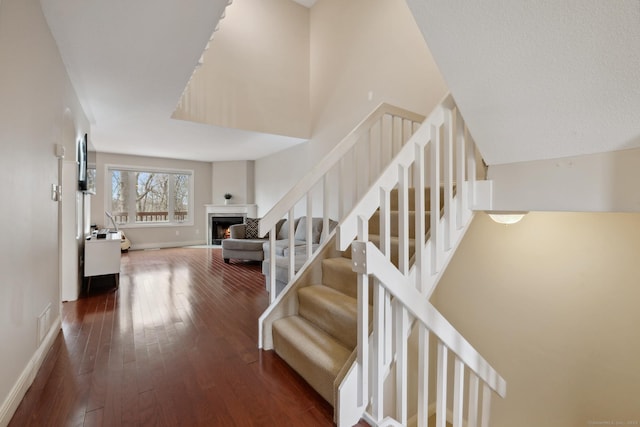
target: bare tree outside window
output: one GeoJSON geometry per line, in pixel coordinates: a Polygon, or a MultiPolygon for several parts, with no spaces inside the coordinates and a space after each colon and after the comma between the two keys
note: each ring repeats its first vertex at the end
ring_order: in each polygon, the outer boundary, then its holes
{"type": "Polygon", "coordinates": [[[119,224],[170,223],[182,223],[191,221],[190,217],[192,174],[188,173],[176,173],[139,170],[122,170],[109,168],[109,172],[111,176],[111,210],[115,220],[119,224]]]}

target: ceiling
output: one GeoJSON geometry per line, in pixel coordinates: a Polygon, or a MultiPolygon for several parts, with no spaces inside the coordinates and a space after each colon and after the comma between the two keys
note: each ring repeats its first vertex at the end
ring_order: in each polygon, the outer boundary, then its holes
{"type": "Polygon", "coordinates": [[[81,104],[91,123],[91,144],[97,151],[206,161],[257,159],[304,141],[300,139],[225,128],[177,120],[170,118],[189,79],[227,4],[227,0],[121,0],[99,1],[73,0],[41,0],[43,10],[81,104]]]}
{"type": "MultiPolygon", "coordinates": [[[[464,116],[485,160],[489,165],[572,156],[640,147],[640,7],[637,0],[618,0],[615,5],[599,0],[565,0],[557,2],[505,1],[492,0],[488,2],[407,0],[441,71],[464,116]]],[[[257,159],[299,143],[300,139],[225,128],[171,119],[171,115],[226,5],[228,0],[123,0],[101,1],[71,0],[41,0],[44,12],[81,103],[91,122],[91,142],[97,151],[210,161],[257,159]]],[[[314,0],[295,0],[307,7],[313,6],[314,0]]]]}
{"type": "Polygon", "coordinates": [[[542,159],[567,157],[640,147],[640,3],[636,0],[620,0],[613,2],[594,0],[530,1],[523,0],[470,2],[465,0],[438,1],[426,0],[408,0],[429,47],[487,163],[491,165],[542,159]]]}

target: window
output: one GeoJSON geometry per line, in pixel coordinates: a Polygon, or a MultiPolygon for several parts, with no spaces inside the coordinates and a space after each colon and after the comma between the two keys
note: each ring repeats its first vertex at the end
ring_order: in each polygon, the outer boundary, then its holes
{"type": "Polygon", "coordinates": [[[193,225],[192,203],[193,171],[144,170],[140,169],[116,167],[107,167],[111,183],[111,199],[106,206],[110,205],[112,214],[116,222],[120,225],[166,224],[170,225],[185,224],[193,225]]]}

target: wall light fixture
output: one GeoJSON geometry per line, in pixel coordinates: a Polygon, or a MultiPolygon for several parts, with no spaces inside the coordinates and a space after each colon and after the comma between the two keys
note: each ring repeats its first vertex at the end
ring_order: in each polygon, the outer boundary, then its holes
{"type": "Polygon", "coordinates": [[[520,221],[528,212],[518,211],[494,211],[490,212],[487,212],[491,219],[497,223],[501,224],[508,225],[514,224],[520,221]]]}

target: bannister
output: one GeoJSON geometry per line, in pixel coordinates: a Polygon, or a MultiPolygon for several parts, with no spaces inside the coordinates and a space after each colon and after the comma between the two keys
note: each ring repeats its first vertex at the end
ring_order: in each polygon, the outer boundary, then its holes
{"type": "Polygon", "coordinates": [[[462,336],[427,302],[473,218],[473,208],[486,205],[491,191],[490,181],[477,180],[476,147],[450,94],[435,109],[375,181],[371,188],[342,220],[337,229],[338,250],[345,250],[351,245],[354,271],[358,272],[358,340],[356,361],[338,391],[339,426],[353,424],[362,412],[373,425],[406,425],[408,421],[408,338],[413,326],[417,327],[419,335],[417,416],[418,426],[426,426],[430,408],[435,411],[438,425],[443,427],[450,408],[454,426],[461,426],[463,418],[462,407],[468,407],[468,426],[474,426],[480,412],[483,426],[488,426],[491,390],[504,398],[506,383],[462,336]],[[429,333],[437,336],[438,344],[437,389],[435,402],[428,399],[429,333]],[[395,414],[385,414],[384,385],[393,363],[395,386],[395,414]],[[453,408],[447,407],[448,351],[455,355],[453,408]],[[369,221],[377,210],[380,224],[378,248],[369,240],[369,221]],[[368,318],[368,283],[373,283],[373,319],[368,318]],[[470,372],[470,388],[468,398],[462,395],[465,369],[470,372]],[[397,236],[391,236],[390,218],[392,204],[395,211],[397,236]],[[480,408],[478,388],[481,381],[484,385],[480,408]],[[410,235],[410,213],[416,219],[410,235]],[[370,338],[367,326],[374,326],[370,338]],[[356,391],[357,399],[348,397],[356,391]]]}
{"type": "Polygon", "coordinates": [[[371,242],[354,241],[352,249],[354,264],[357,273],[370,275],[375,277],[380,285],[388,292],[420,322],[428,328],[435,336],[487,385],[502,398],[506,397],[506,382],[457,330],[446,319],[433,305],[423,298],[421,294],[412,286],[408,277],[402,274],[396,269],[381,267],[387,264],[386,256],[371,242]]]}
{"type": "MultiPolygon", "coordinates": [[[[281,272],[286,265],[287,281],[291,281],[296,272],[296,252],[290,250],[286,260],[278,260],[273,255],[276,248],[274,240],[278,237],[276,226],[282,218],[289,219],[289,245],[293,248],[293,223],[297,216],[323,217],[322,237],[325,241],[330,232],[330,221],[339,221],[368,190],[381,171],[398,153],[424,119],[424,117],[406,110],[382,102],[367,118],[361,122],[339,143],[306,175],[259,221],[259,234],[263,237],[268,231],[270,240],[268,285],[271,303],[276,299],[276,283],[279,267],[281,272]]],[[[312,243],[312,222],[307,220],[305,256],[308,263],[312,257],[314,249],[312,243]]]]}

